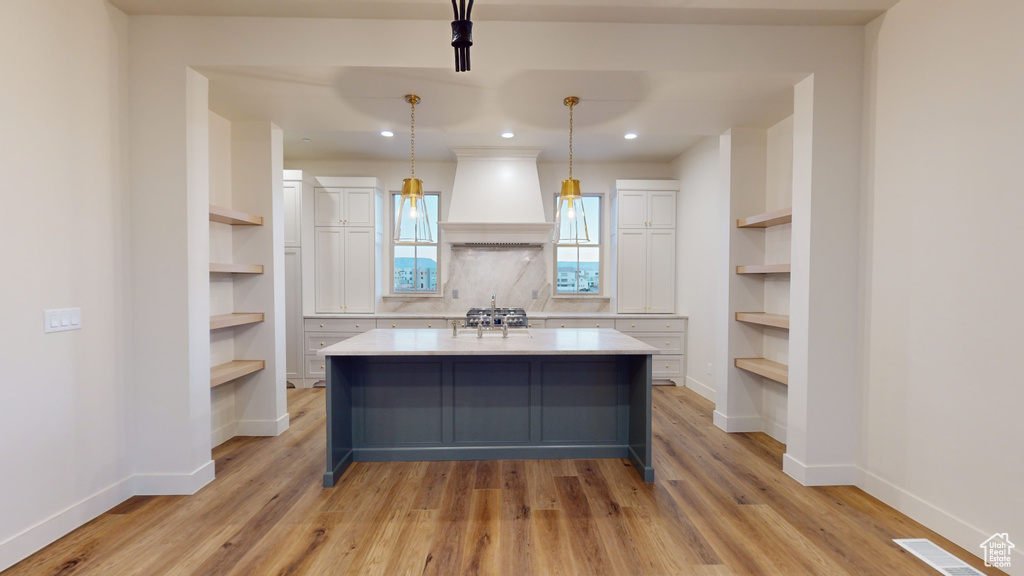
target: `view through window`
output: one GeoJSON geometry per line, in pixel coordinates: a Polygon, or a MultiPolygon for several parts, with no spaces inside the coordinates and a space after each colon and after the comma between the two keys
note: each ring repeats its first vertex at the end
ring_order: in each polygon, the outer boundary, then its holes
{"type": "MultiPolygon", "coordinates": [[[[417,245],[393,244],[393,293],[437,293],[438,232],[437,223],[439,197],[438,193],[427,193],[424,200],[431,227],[434,243],[417,245]]],[[[396,214],[400,206],[401,194],[393,194],[393,207],[392,214],[396,214]]],[[[412,222],[406,224],[411,228],[412,222]]]]}
{"type": "MultiPolygon", "coordinates": [[[[570,246],[562,245],[556,246],[556,294],[600,294],[600,233],[601,211],[600,196],[586,196],[582,199],[586,220],[588,242],[570,246]]],[[[568,220],[562,219],[563,230],[567,230],[569,225],[568,220]]],[[[558,199],[556,195],[556,211],[558,199]]]]}

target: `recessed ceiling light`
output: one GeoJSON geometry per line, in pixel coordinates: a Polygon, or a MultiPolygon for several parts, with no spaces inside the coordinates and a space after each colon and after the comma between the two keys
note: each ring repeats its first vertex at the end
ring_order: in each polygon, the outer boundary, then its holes
{"type": "Polygon", "coordinates": [[[309,143],[313,141],[309,138],[302,138],[302,141],[306,143],[309,143]]]}
{"type": "Polygon", "coordinates": [[[626,133],[624,136],[625,139],[630,140],[638,138],[636,133],[626,133]]]}
{"type": "Polygon", "coordinates": [[[393,137],[394,135],[395,134],[391,131],[387,130],[381,130],[380,134],[385,137],[393,137]]]}
{"type": "Polygon", "coordinates": [[[514,137],[514,133],[509,131],[505,131],[500,135],[504,138],[509,139],[514,137]]]}

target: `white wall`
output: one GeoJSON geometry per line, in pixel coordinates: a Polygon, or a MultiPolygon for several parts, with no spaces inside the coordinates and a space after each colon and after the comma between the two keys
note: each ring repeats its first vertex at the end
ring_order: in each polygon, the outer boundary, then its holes
{"type": "Polygon", "coordinates": [[[1024,271],[1020,264],[1024,235],[1019,219],[1024,210],[1021,135],[1024,131],[1024,34],[1024,4],[1016,0],[981,0],[974,2],[903,0],[868,29],[866,130],[875,132],[866,149],[865,250],[869,252],[863,294],[865,340],[861,461],[866,489],[974,552],[994,532],[1007,532],[1017,545],[1012,574],[1024,574],[1024,501],[1020,484],[1024,474],[1023,422],[1024,388],[1018,360],[1024,340],[1024,309],[1020,305],[1024,271]]]}
{"type": "Polygon", "coordinates": [[[719,189],[719,137],[708,137],[699,141],[673,162],[673,178],[680,181],[680,190],[677,205],[677,312],[688,317],[686,386],[713,401],[715,389],[715,376],[709,366],[715,362],[715,309],[717,298],[714,278],[716,261],[720,251],[714,246],[718,238],[718,220],[712,216],[716,214],[719,189]]]}
{"type": "Polygon", "coordinates": [[[132,468],[128,445],[131,392],[129,317],[130,270],[127,220],[126,69],[127,18],[101,0],[8,0],[0,3],[0,69],[4,73],[0,96],[0,163],[6,180],[0,191],[0,269],[4,270],[0,290],[0,492],[0,571],[130,496],[132,468]],[[43,309],[81,307],[82,330],[43,335],[43,309]]]}

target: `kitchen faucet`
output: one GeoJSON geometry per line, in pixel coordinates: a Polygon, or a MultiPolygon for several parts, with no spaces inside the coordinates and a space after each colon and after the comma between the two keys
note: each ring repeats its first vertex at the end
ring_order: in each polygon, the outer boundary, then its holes
{"type": "Polygon", "coordinates": [[[491,299],[491,314],[492,322],[495,317],[496,307],[496,296],[494,292],[492,292],[491,299]]]}

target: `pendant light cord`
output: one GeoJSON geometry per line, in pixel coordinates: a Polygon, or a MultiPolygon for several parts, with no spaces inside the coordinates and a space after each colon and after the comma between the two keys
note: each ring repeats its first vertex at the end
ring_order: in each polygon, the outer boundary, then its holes
{"type": "Polygon", "coordinates": [[[414,98],[410,100],[411,106],[411,177],[415,180],[415,109],[416,99],[414,98]]]}
{"type": "Polygon", "coordinates": [[[570,115],[570,124],[569,147],[569,179],[572,180],[573,147],[573,107],[574,105],[570,103],[569,105],[570,115]]]}

